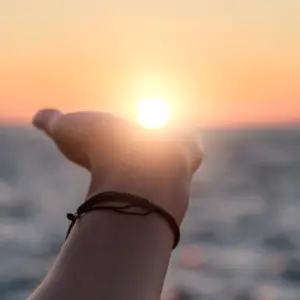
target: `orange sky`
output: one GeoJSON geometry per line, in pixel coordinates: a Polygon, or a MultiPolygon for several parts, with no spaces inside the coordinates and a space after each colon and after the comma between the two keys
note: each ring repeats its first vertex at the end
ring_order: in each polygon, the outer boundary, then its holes
{"type": "Polygon", "coordinates": [[[103,1],[75,0],[71,1],[63,0],[41,1],[6,0],[0,2],[0,118],[7,120],[27,119],[39,108],[48,106],[61,108],[66,111],[82,109],[104,109],[132,117],[138,100],[145,97],[160,96],[170,101],[174,119],[181,121],[191,120],[200,124],[282,122],[300,120],[300,1],[296,0],[206,0],[138,0],[109,0],[103,1]]]}

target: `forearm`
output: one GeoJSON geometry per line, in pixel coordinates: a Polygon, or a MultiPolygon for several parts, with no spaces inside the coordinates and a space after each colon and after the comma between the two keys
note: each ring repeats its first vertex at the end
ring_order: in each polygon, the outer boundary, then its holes
{"type": "Polygon", "coordinates": [[[145,216],[124,215],[109,211],[94,211],[86,214],[78,221],[61,251],[54,265],[42,283],[30,298],[32,300],[88,299],[133,300],[147,299],[152,300],[159,300],[173,244],[173,235],[167,223],[160,216],[153,214],[145,216]]]}

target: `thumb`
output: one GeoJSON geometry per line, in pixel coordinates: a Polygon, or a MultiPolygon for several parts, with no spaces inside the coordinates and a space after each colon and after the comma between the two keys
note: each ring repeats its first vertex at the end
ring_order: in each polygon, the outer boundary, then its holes
{"type": "Polygon", "coordinates": [[[35,127],[40,130],[44,131],[47,135],[52,136],[53,129],[57,121],[63,114],[59,111],[55,109],[44,109],[39,111],[38,111],[36,115],[34,117],[32,122],[35,127]]]}

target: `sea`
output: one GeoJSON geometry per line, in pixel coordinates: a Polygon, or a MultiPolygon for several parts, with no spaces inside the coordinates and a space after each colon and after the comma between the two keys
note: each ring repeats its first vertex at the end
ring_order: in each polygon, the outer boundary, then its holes
{"type": "MultiPolygon", "coordinates": [[[[232,129],[199,130],[204,145],[205,157],[202,167],[195,174],[191,189],[191,203],[183,224],[181,242],[177,249],[173,253],[164,288],[162,299],[193,300],[300,300],[300,125],[296,126],[232,129]]],[[[63,243],[68,222],[65,217],[65,212],[73,212],[84,197],[89,178],[86,172],[66,160],[51,142],[39,132],[27,126],[0,126],[0,300],[25,300],[41,281],[57,255],[63,243]]]]}

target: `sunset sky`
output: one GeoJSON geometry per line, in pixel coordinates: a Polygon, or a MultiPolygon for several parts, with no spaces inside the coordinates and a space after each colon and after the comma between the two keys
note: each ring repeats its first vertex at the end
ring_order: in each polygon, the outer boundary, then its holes
{"type": "Polygon", "coordinates": [[[84,109],[107,110],[131,117],[135,114],[135,109],[139,100],[150,97],[160,97],[169,101],[173,118],[180,122],[188,120],[200,124],[219,124],[287,122],[300,121],[300,0],[111,0],[53,0],[49,1],[33,0],[0,0],[0,120],[28,120],[37,109],[45,107],[56,107],[66,111],[84,109]]]}

